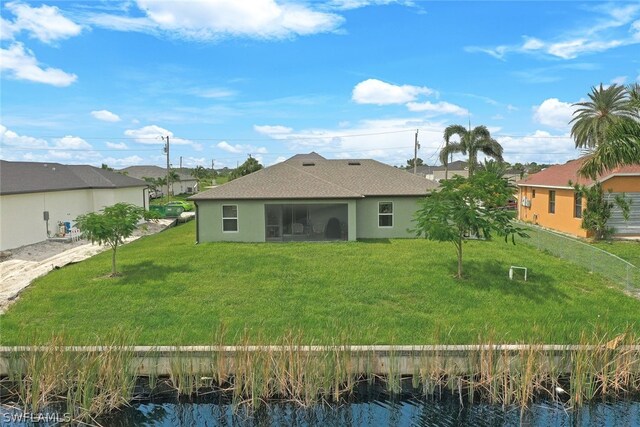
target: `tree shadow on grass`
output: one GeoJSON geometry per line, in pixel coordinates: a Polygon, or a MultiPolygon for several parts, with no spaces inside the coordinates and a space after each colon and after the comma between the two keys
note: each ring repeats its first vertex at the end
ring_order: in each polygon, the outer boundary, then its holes
{"type": "MultiPolygon", "coordinates": [[[[514,280],[510,280],[508,276],[510,266],[502,262],[486,260],[488,261],[467,261],[463,266],[464,270],[462,282],[468,286],[472,286],[478,290],[497,290],[505,294],[509,294],[527,298],[535,302],[542,302],[559,298],[567,298],[570,296],[566,292],[559,290],[556,282],[557,279],[539,270],[528,270],[527,281],[524,280],[523,274],[519,271],[515,272],[514,276],[514,280]]],[[[450,264],[452,271],[456,271],[457,267],[457,261],[450,264]]]]}
{"type": "Polygon", "coordinates": [[[369,238],[365,238],[367,239],[357,239],[357,241],[361,243],[374,244],[390,244],[391,240],[388,238],[379,238],[375,239],[369,238]]]}
{"type": "Polygon", "coordinates": [[[155,261],[144,261],[132,264],[124,264],[119,267],[119,271],[120,275],[118,283],[122,285],[134,285],[142,282],[151,280],[155,282],[160,282],[164,283],[169,280],[169,276],[178,273],[189,273],[194,269],[188,264],[184,264],[168,266],[155,261]]]}

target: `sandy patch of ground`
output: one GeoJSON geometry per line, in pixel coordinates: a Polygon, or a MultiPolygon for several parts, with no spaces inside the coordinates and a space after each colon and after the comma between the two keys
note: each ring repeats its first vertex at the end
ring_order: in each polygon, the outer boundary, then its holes
{"type": "MultiPolygon", "coordinates": [[[[67,264],[81,261],[108,249],[108,246],[95,245],[85,240],[67,243],[46,241],[18,248],[11,251],[12,255],[0,261],[0,314],[4,313],[11,303],[17,299],[21,291],[25,288],[35,279],[67,264]]],[[[166,219],[146,223],[136,229],[132,237],[126,239],[125,244],[145,235],[153,234],[163,230],[175,223],[175,220],[166,219]]]]}

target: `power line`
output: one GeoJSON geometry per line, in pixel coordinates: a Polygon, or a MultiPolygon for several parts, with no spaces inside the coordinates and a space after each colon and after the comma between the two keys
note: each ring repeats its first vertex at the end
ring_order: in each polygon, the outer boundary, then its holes
{"type": "MultiPolygon", "coordinates": [[[[321,139],[344,138],[371,136],[411,132],[415,129],[405,129],[400,130],[353,134],[340,134],[326,135],[322,134],[314,135],[306,135],[302,136],[293,134],[277,134],[273,137],[265,138],[228,138],[222,137],[200,138],[191,138],[173,135],[171,138],[175,139],[193,141],[231,141],[244,142],[267,141],[290,140],[310,140],[321,139]]],[[[90,137],[86,136],[81,138],[85,140],[158,140],[158,137],[124,137],[120,136],[106,137],[90,137]]],[[[60,139],[65,137],[63,136],[55,135],[30,135],[35,138],[41,138],[60,139]]]]}
{"type": "Polygon", "coordinates": [[[0,144],[0,148],[3,149],[17,151],[63,151],[92,152],[94,151],[103,152],[130,151],[128,152],[135,151],[137,152],[142,151],[158,151],[158,148],[148,149],[126,148],[128,149],[77,149],[73,148],[51,147],[22,147],[18,146],[4,145],[0,144]]]}

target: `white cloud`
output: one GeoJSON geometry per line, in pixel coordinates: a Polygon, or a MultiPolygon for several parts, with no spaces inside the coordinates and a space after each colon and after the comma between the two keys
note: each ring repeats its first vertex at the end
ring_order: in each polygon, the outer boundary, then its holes
{"type": "Polygon", "coordinates": [[[15,132],[8,129],[4,126],[0,124],[0,144],[10,146],[15,146],[23,148],[44,148],[48,147],[48,143],[45,139],[30,137],[31,136],[20,135],[15,132]]]}
{"type": "Polygon", "coordinates": [[[402,104],[413,101],[420,95],[430,95],[434,93],[432,89],[425,87],[421,87],[409,85],[404,85],[400,86],[388,83],[375,79],[368,79],[357,84],[354,88],[352,94],[352,100],[360,104],[374,104],[379,105],[402,104]]]}
{"type": "Polygon", "coordinates": [[[584,53],[591,53],[600,52],[621,46],[626,43],[621,40],[599,41],[591,41],[587,39],[582,38],[576,39],[550,44],[547,51],[548,54],[564,59],[573,59],[584,53]]]}
{"type": "Polygon", "coordinates": [[[92,111],[91,114],[93,117],[99,120],[109,122],[117,122],[121,120],[121,119],[118,115],[111,112],[107,110],[100,110],[96,111],[92,111]]]}
{"type": "Polygon", "coordinates": [[[135,165],[139,165],[143,163],[144,159],[137,155],[133,155],[122,158],[107,157],[102,160],[103,163],[105,163],[111,167],[125,167],[135,165]]]}
{"type": "Polygon", "coordinates": [[[552,134],[546,131],[538,130],[530,134],[521,136],[497,136],[496,139],[503,147],[505,160],[512,163],[518,162],[525,163],[534,161],[540,163],[563,163],[571,159],[579,157],[581,153],[576,151],[574,143],[568,132],[561,134],[552,134]]]}
{"type": "Polygon", "coordinates": [[[348,10],[366,7],[368,6],[385,5],[396,3],[411,6],[413,5],[413,2],[409,0],[342,0],[331,0],[328,4],[329,7],[341,10],[348,10]]]}
{"type": "Polygon", "coordinates": [[[129,137],[133,138],[135,142],[142,144],[155,145],[164,145],[165,143],[163,137],[169,137],[170,145],[188,145],[192,146],[194,150],[199,151],[203,149],[202,144],[190,140],[177,137],[174,136],[173,132],[156,125],[149,125],[138,129],[131,129],[125,130],[124,134],[129,137]]]}
{"type": "Polygon", "coordinates": [[[70,74],[55,68],[44,68],[40,67],[36,58],[30,50],[25,50],[24,46],[20,43],[13,43],[8,49],[0,48],[0,70],[8,73],[10,77],[20,80],[26,80],[61,87],[68,86],[77,80],[76,74],[70,74]]]}
{"type": "Polygon", "coordinates": [[[207,89],[194,89],[190,92],[198,97],[215,99],[224,98],[229,98],[234,96],[237,94],[234,90],[223,88],[209,88],[207,89]]]}
{"type": "Polygon", "coordinates": [[[494,48],[483,47],[475,46],[468,46],[464,48],[465,51],[471,53],[484,53],[489,55],[499,60],[503,60],[507,52],[511,50],[510,46],[501,45],[494,48]]]}
{"type": "Polygon", "coordinates": [[[593,7],[592,11],[598,14],[588,24],[581,28],[566,30],[564,34],[560,34],[547,41],[534,37],[524,36],[524,42],[508,45],[500,45],[496,47],[469,46],[464,49],[468,52],[482,52],[503,60],[508,53],[544,54],[563,59],[573,59],[585,54],[601,52],[618,47],[632,45],[640,43],[640,20],[636,18],[640,15],[640,7],[636,4],[624,5],[609,3],[604,5],[593,7]]]}
{"type": "Polygon", "coordinates": [[[519,111],[517,110],[519,109],[511,104],[508,104],[506,108],[507,108],[507,111],[511,112],[515,111],[519,111]]]}
{"type": "Polygon", "coordinates": [[[622,85],[626,84],[628,78],[626,77],[628,76],[618,76],[610,80],[612,84],[622,85]]]}
{"type": "Polygon", "coordinates": [[[60,10],[54,6],[43,5],[39,7],[33,7],[17,1],[5,3],[5,8],[10,11],[15,17],[13,22],[4,19],[1,23],[4,28],[2,31],[2,39],[12,39],[15,34],[21,31],[26,31],[31,37],[39,40],[45,43],[50,43],[75,36],[81,33],[82,27],[61,14],[60,10]]]}
{"type": "Polygon", "coordinates": [[[278,136],[282,137],[286,137],[286,135],[291,133],[293,130],[292,128],[283,126],[258,125],[257,125],[254,125],[253,127],[255,131],[259,133],[264,134],[277,139],[278,136]]]}
{"type": "Polygon", "coordinates": [[[239,148],[241,146],[233,146],[225,141],[223,141],[219,143],[218,142],[217,147],[225,151],[232,153],[241,153],[243,149],[239,148]]]}
{"type": "Polygon", "coordinates": [[[522,49],[527,50],[537,50],[542,49],[545,45],[545,43],[539,39],[531,37],[525,37],[525,41],[522,46],[522,49]]]}
{"type": "Polygon", "coordinates": [[[569,123],[575,110],[571,103],[563,102],[556,98],[550,98],[545,100],[539,105],[534,107],[534,111],[533,120],[543,125],[558,129],[566,129],[569,127],[569,123]]]}
{"type": "Polygon", "coordinates": [[[313,8],[309,5],[289,2],[279,3],[274,0],[246,0],[242,1],[226,0],[187,2],[161,2],[149,0],[137,0],[136,5],[146,16],[141,18],[124,15],[92,14],[87,17],[89,22],[95,25],[123,31],[139,31],[156,34],[166,34],[175,37],[205,41],[212,41],[231,36],[265,39],[278,39],[334,31],[343,23],[344,18],[337,14],[325,12],[313,8]]]}
{"type": "Polygon", "coordinates": [[[88,142],[83,139],[79,137],[71,136],[70,135],[58,139],[54,139],[55,148],[64,149],[90,149],[93,147],[88,142]]]}
{"type": "Polygon", "coordinates": [[[287,157],[283,156],[278,156],[269,166],[279,163],[283,162],[283,161],[287,160],[287,157]]]}
{"type": "Polygon", "coordinates": [[[264,154],[268,153],[267,148],[263,147],[258,147],[250,145],[242,145],[240,144],[232,145],[225,141],[223,141],[219,143],[218,142],[217,147],[224,151],[231,153],[237,154],[241,153],[254,154],[264,154]]]}
{"type": "Polygon", "coordinates": [[[125,142],[118,143],[106,142],[106,146],[111,149],[120,150],[124,150],[128,149],[128,147],[125,142]]]}
{"type": "Polygon", "coordinates": [[[407,104],[408,111],[417,112],[427,112],[434,116],[437,115],[453,114],[454,115],[465,116],[469,114],[468,110],[464,108],[457,105],[442,101],[443,102],[432,103],[428,101],[420,103],[416,102],[411,102],[407,104]]]}

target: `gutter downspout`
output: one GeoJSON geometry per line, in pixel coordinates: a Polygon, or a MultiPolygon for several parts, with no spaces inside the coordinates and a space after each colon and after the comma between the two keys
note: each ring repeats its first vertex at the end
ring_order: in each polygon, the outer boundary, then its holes
{"type": "Polygon", "coordinates": [[[199,229],[200,231],[199,222],[199,207],[197,202],[195,200],[194,202],[195,207],[195,211],[196,231],[196,244],[199,244],[200,237],[199,239],[200,234],[199,229]]]}

